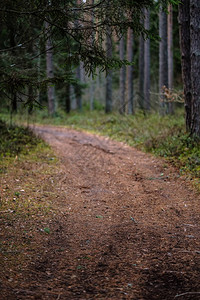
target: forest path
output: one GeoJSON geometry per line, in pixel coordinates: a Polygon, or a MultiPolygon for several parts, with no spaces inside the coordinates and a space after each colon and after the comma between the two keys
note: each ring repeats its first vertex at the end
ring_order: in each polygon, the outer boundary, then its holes
{"type": "Polygon", "coordinates": [[[108,138],[59,127],[47,126],[35,126],[33,130],[52,146],[62,163],[62,175],[54,186],[66,195],[55,200],[60,216],[54,223],[54,232],[50,235],[40,259],[33,264],[37,274],[36,280],[41,283],[35,287],[34,295],[30,295],[30,299],[147,299],[200,299],[199,272],[200,263],[199,204],[200,198],[184,180],[179,177],[174,169],[161,160],[118,142],[112,141],[108,138]]]}

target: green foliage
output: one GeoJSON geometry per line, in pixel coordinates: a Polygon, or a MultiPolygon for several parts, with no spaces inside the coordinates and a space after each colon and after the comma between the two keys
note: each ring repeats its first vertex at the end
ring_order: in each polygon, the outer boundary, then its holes
{"type": "MultiPolygon", "coordinates": [[[[125,33],[130,26],[133,30],[135,37],[141,34],[145,37],[156,38],[155,30],[147,31],[141,23],[141,19],[143,16],[142,8],[150,8],[154,10],[161,1],[162,4],[170,1],[164,0],[157,2],[150,0],[109,0],[101,1],[93,6],[87,2],[67,1],[60,0],[56,1],[39,1],[9,0],[0,2],[0,23],[1,27],[0,38],[0,90],[3,97],[13,103],[22,101],[27,103],[30,107],[30,112],[34,103],[39,103],[37,91],[45,91],[48,84],[62,84],[64,86],[74,81],[74,69],[82,60],[86,72],[95,74],[97,66],[102,71],[110,69],[118,69],[125,65],[129,64],[128,60],[121,61],[116,57],[108,58],[105,51],[104,42],[108,26],[114,35],[120,37],[125,33]],[[45,47],[46,39],[49,33],[51,36],[53,50],[55,71],[54,78],[46,78],[45,63],[45,47]],[[44,20],[50,25],[50,32],[45,31],[44,26],[44,20]]],[[[169,0],[173,3],[177,3],[177,0],[169,0]]]]}
{"type": "Polygon", "coordinates": [[[162,156],[168,158],[178,166],[183,173],[188,171],[192,173],[196,177],[200,178],[200,141],[193,138],[187,134],[179,127],[172,127],[168,133],[169,135],[164,134],[160,136],[157,140],[155,138],[150,140],[147,146],[147,150],[151,151],[157,155],[162,156]]]}
{"type": "Polygon", "coordinates": [[[27,128],[20,127],[16,126],[9,126],[4,122],[0,120],[0,159],[7,156],[15,156],[22,152],[26,153],[29,151],[38,144],[40,140],[27,128]]]}

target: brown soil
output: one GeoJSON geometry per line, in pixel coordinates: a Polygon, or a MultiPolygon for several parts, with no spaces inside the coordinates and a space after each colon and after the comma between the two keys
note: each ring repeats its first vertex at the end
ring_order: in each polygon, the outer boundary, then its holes
{"type": "Polygon", "coordinates": [[[2,299],[126,299],[143,300],[200,299],[200,266],[199,203],[200,197],[184,179],[179,177],[175,169],[167,165],[165,161],[143,153],[124,144],[112,141],[106,138],[81,132],[48,126],[37,126],[34,130],[39,134],[52,146],[62,163],[60,173],[56,174],[56,181],[50,188],[56,189],[60,196],[55,199],[54,204],[57,208],[57,213],[50,221],[51,232],[41,241],[31,255],[31,260],[24,270],[16,285],[12,287],[11,281],[7,286],[3,282],[2,291],[2,299]]]}

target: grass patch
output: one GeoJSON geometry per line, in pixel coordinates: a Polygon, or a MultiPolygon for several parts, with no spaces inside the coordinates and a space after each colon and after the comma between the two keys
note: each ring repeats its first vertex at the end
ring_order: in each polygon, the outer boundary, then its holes
{"type": "Polygon", "coordinates": [[[1,132],[0,139],[0,159],[7,157],[12,157],[18,155],[22,152],[27,153],[39,143],[41,141],[27,128],[26,128],[15,126],[9,126],[4,122],[0,120],[0,134],[1,132]]]}
{"type": "Polygon", "coordinates": [[[60,196],[60,192],[55,187],[55,182],[57,182],[60,171],[59,162],[48,145],[41,140],[34,136],[30,130],[18,127],[9,127],[3,122],[1,122],[1,147],[0,164],[1,168],[0,181],[0,223],[1,227],[0,248],[0,257],[1,263],[0,272],[2,281],[13,283],[17,275],[23,276],[23,269],[25,269],[27,264],[31,262],[33,255],[37,255],[38,249],[42,249],[42,244],[44,240],[54,229],[51,220],[57,218],[57,209],[55,206],[55,199],[60,196]]]}

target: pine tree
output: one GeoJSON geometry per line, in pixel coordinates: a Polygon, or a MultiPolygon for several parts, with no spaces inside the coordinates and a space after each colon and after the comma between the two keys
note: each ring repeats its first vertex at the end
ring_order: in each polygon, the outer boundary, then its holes
{"type": "MultiPolygon", "coordinates": [[[[122,66],[120,70],[120,107],[119,112],[122,114],[126,113],[125,112],[125,90],[126,74],[126,70],[125,66],[122,66]]],[[[124,36],[122,36],[120,40],[119,50],[120,52],[120,59],[123,60],[125,59],[125,45],[124,36]]]]}
{"type": "Polygon", "coordinates": [[[198,0],[190,0],[190,40],[191,44],[190,48],[191,66],[191,76],[192,98],[192,117],[191,132],[194,136],[198,136],[200,139],[200,1],[198,0]]]}
{"type": "Polygon", "coordinates": [[[192,102],[191,71],[190,50],[190,43],[191,45],[190,38],[190,1],[188,0],[183,0],[181,4],[179,6],[179,13],[180,35],[180,43],[182,63],[182,76],[184,89],[185,103],[185,109],[186,117],[185,115],[186,123],[186,128],[189,133],[191,129],[192,116],[191,114],[192,102]]]}
{"type": "Polygon", "coordinates": [[[164,89],[168,87],[168,66],[167,47],[167,15],[165,11],[161,7],[159,14],[159,34],[161,41],[160,39],[159,48],[159,89],[161,104],[161,114],[164,114],[168,112],[168,106],[166,102],[165,103],[164,89]]]}
{"type": "MultiPolygon", "coordinates": [[[[50,35],[50,27],[49,23],[45,21],[45,26],[47,38],[46,41],[46,68],[47,78],[51,80],[54,76],[53,65],[53,48],[50,35]]],[[[53,83],[49,83],[47,88],[48,106],[48,111],[50,116],[53,116],[55,113],[55,93],[54,86],[51,84],[53,83]]]]}
{"type": "MultiPolygon", "coordinates": [[[[107,73],[106,80],[106,96],[105,111],[106,113],[110,113],[112,110],[112,71],[110,68],[107,73]]],[[[109,26],[107,26],[106,41],[106,48],[107,58],[111,59],[112,57],[112,42],[111,31],[109,26]]]]}
{"type": "MultiPolygon", "coordinates": [[[[173,10],[172,5],[169,5],[168,8],[168,87],[171,92],[173,88],[173,10]]],[[[169,113],[172,114],[174,110],[173,105],[173,103],[169,103],[169,113]]]]}
{"type": "MultiPolygon", "coordinates": [[[[133,72],[134,70],[133,65],[128,65],[127,68],[127,104],[128,114],[133,114],[134,97],[133,82],[133,72]]],[[[133,63],[133,31],[130,27],[128,30],[127,37],[127,60],[131,63],[133,63]]]]}
{"type": "MultiPolygon", "coordinates": [[[[150,39],[147,39],[144,43],[144,106],[145,110],[149,111],[150,109],[150,39]]],[[[145,21],[144,25],[147,30],[151,29],[150,28],[150,14],[149,10],[145,9],[145,21]]]]}
{"type": "Polygon", "coordinates": [[[139,106],[143,111],[144,109],[144,39],[142,35],[140,35],[139,46],[139,101],[139,106]]]}

